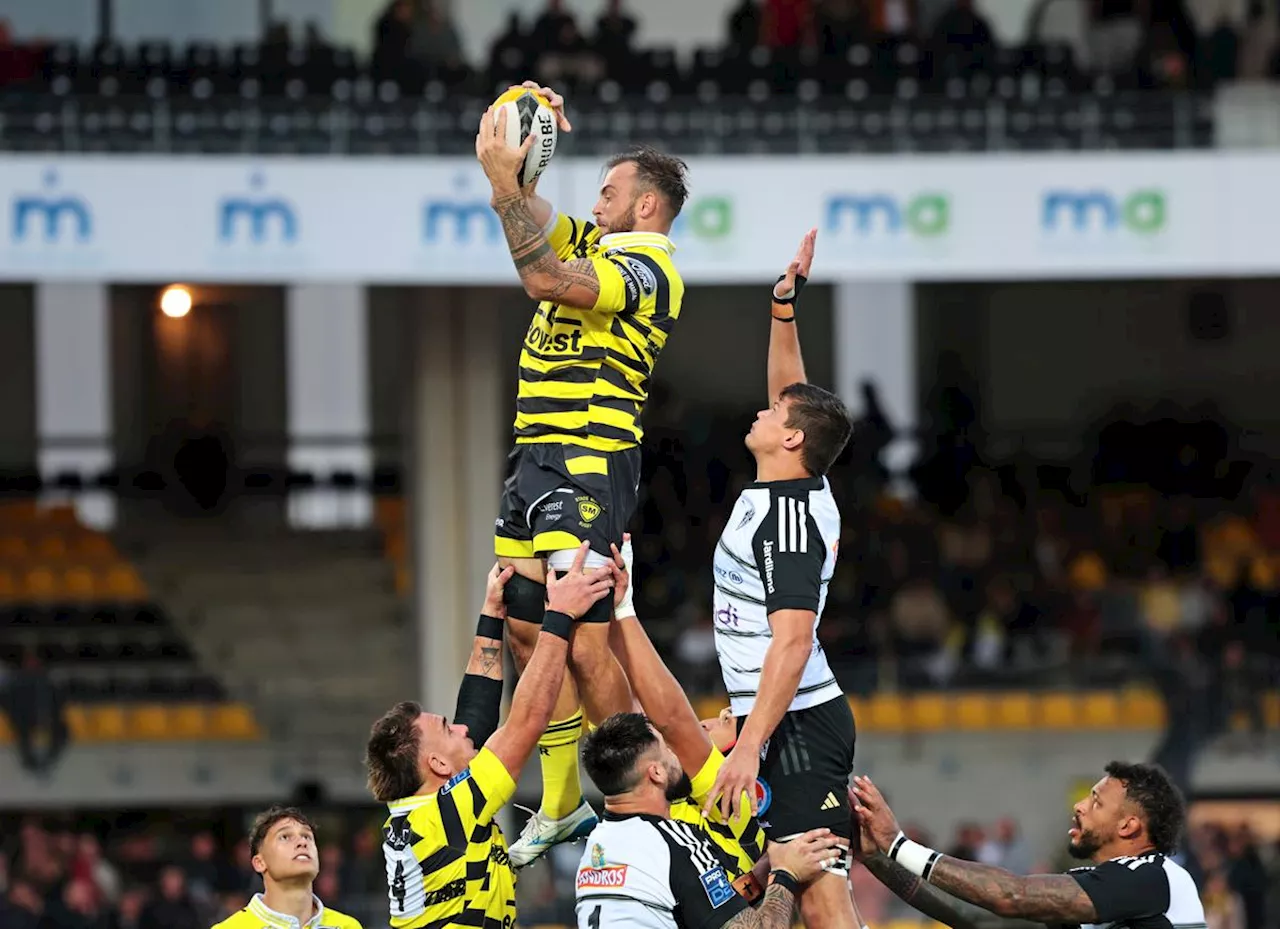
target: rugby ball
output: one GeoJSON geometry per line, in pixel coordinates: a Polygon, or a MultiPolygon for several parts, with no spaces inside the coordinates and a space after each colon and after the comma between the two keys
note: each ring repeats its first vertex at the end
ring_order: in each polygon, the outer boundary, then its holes
{"type": "Polygon", "coordinates": [[[531,134],[535,140],[519,172],[518,180],[522,187],[532,184],[540,177],[549,164],[556,150],[558,130],[555,112],[544,97],[526,88],[515,88],[502,94],[493,104],[495,127],[500,112],[506,111],[506,143],[513,148],[519,148],[531,134]]]}

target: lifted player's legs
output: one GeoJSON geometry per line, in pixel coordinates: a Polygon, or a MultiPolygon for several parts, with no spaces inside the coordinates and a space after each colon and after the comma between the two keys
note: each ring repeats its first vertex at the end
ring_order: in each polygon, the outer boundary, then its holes
{"type": "Polygon", "coordinates": [[[800,897],[800,910],[806,929],[844,929],[861,926],[852,897],[852,890],[848,882],[847,873],[828,872],[822,875],[802,889],[800,897]]]}
{"type": "MultiPolygon", "coordinates": [[[[519,839],[510,849],[511,860],[517,868],[529,864],[547,849],[558,842],[584,837],[594,828],[598,817],[585,801],[580,782],[578,746],[582,733],[583,718],[577,689],[571,676],[566,674],[549,727],[539,741],[539,757],[543,786],[540,808],[528,821],[519,839]]],[[[545,579],[542,562],[537,559],[501,559],[516,566],[518,572],[506,589],[509,644],[518,670],[523,670],[539,633],[545,602],[545,579]]]]}

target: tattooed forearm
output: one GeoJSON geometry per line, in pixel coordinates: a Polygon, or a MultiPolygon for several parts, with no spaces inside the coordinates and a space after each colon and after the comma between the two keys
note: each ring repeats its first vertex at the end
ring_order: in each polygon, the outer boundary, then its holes
{"type": "Polygon", "coordinates": [[[778,884],[774,884],[769,886],[761,903],[754,909],[745,910],[724,924],[722,929],[788,929],[792,924],[794,909],[794,897],[788,889],[778,884]]]}
{"type": "Polygon", "coordinates": [[[578,259],[561,264],[556,271],[556,282],[554,286],[548,293],[547,299],[557,300],[563,297],[575,286],[585,288],[594,294],[598,295],[600,291],[600,282],[594,266],[589,259],[578,259]]]}
{"type": "MultiPolygon", "coordinates": [[[[499,647],[481,647],[481,673],[488,677],[494,677],[493,672],[498,667],[501,660],[499,647]]],[[[495,678],[502,679],[499,673],[495,678]]]]}
{"type": "Polygon", "coordinates": [[[523,279],[537,273],[551,270],[551,265],[560,263],[548,243],[545,233],[532,214],[528,201],[522,193],[516,193],[494,199],[493,206],[501,222],[515,266],[523,279]]]}
{"type": "Polygon", "coordinates": [[[944,856],[936,864],[930,876],[930,883],[942,890],[1001,916],[1056,923],[1094,923],[1097,916],[1092,900],[1075,879],[1067,874],[1020,876],[1001,869],[944,856]]]}
{"type": "Polygon", "coordinates": [[[473,648],[464,674],[483,677],[498,681],[503,681],[502,642],[498,640],[477,636],[473,641],[473,648]]]}
{"type": "Polygon", "coordinates": [[[864,861],[865,866],[878,880],[902,900],[926,916],[953,929],[976,929],[977,924],[962,908],[962,904],[954,898],[931,885],[882,854],[878,854],[864,861]]]}

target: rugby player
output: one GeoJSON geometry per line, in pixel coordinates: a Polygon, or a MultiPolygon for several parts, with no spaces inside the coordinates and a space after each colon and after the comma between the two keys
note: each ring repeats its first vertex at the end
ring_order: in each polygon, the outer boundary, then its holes
{"type": "MultiPolygon", "coordinates": [[[[771,330],[767,366],[769,407],[759,412],[745,442],[756,462],[756,481],[744,488],[721,535],[714,558],[715,637],[719,659],[737,729],[736,742],[717,775],[706,804],[718,801],[726,818],[747,798],[758,810],[757,787],[772,799],[763,827],[770,840],[782,842],[818,827],[850,839],[847,787],[853,761],[855,730],[849,703],[831,671],[817,634],[840,539],[840,514],[825,475],[848,440],[852,429],[848,410],[835,394],[807,383],[797,332],[797,301],[810,273],[816,237],[811,229],[773,290],[771,330]]],[[[810,929],[851,926],[855,919],[843,865],[806,886],[801,896],[802,919],[810,929]]]]}
{"type": "Polygon", "coordinates": [[[855,776],[850,796],[861,831],[859,846],[868,869],[906,902],[942,923],[965,929],[974,923],[956,904],[955,897],[1009,920],[1040,922],[1056,927],[1154,929],[1205,929],[1205,915],[1194,881],[1185,869],[1171,859],[1186,820],[1183,797],[1166,773],[1156,765],[1113,762],[1106,766],[1105,775],[1073,809],[1068,846],[1072,857],[1092,863],[1063,874],[1017,875],[997,867],[952,858],[907,839],[881,793],[869,778],[855,776]]]}
{"type": "MultiPolygon", "coordinates": [[[[504,110],[483,115],[475,151],[492,187],[492,200],[526,294],[539,302],[520,356],[515,437],[496,525],[495,551],[504,565],[515,565],[517,573],[507,587],[510,643],[518,668],[525,668],[545,606],[545,566],[564,570],[581,541],[592,545],[587,567],[607,564],[610,544],[618,542],[637,505],[640,466],[641,418],[655,364],[680,314],[684,285],[671,259],[674,248],[668,234],[688,195],[685,162],[646,147],[609,159],[591,219],[575,219],[555,211],[533,186],[519,188],[516,176],[534,137],[518,150],[506,146],[504,110]]],[[[517,867],[527,864],[556,842],[586,835],[597,818],[583,798],[578,771],[578,744],[582,730],[582,705],[595,723],[633,706],[626,679],[608,647],[610,604],[602,600],[575,633],[569,657],[572,683],[566,684],[539,752],[543,778],[543,802],[510,852],[517,867]]],[[[561,132],[572,131],[559,93],[526,81],[553,105],[561,132]]]]}
{"type": "Polygon", "coordinates": [[[216,925],[213,929],[353,929],[363,929],[356,919],[325,906],[312,889],[321,867],[314,826],[301,810],[290,807],[274,806],[256,816],[251,828],[249,838],[252,868],[263,878],[264,891],[254,895],[248,905],[216,925]]]}
{"type": "Polygon", "coordinates": [[[605,819],[590,835],[576,879],[578,929],[599,929],[603,925],[624,925],[647,929],[790,929],[798,889],[848,852],[827,829],[814,830],[785,844],[769,846],[767,889],[756,908],[737,890],[729,877],[733,864],[703,833],[670,817],[670,801],[688,794],[688,778],[662,737],[641,713],[622,713],[608,719],[586,739],[583,761],[589,775],[605,795],[605,819]]]}
{"type": "Polygon", "coordinates": [[[504,836],[493,818],[515,793],[515,780],[548,722],[565,673],[571,625],[611,590],[610,567],[582,573],[588,545],[583,543],[571,568],[562,578],[548,572],[548,605],[538,642],[515,691],[506,724],[498,728],[502,688],[503,589],[515,570],[495,565],[489,574],[485,601],[452,724],[444,717],[426,712],[416,703],[400,703],[373,725],[366,754],[370,790],[376,800],[389,804],[383,847],[388,877],[391,925],[395,929],[510,926],[515,922],[514,876],[504,836]]]}

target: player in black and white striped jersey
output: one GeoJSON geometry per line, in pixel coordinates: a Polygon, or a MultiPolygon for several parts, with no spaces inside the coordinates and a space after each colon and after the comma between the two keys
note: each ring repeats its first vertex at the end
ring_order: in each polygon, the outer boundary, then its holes
{"type": "MultiPolygon", "coordinates": [[[[759,412],[744,442],[756,461],[756,480],[743,490],[721,536],[714,557],[714,629],[720,665],[738,730],[735,745],[718,773],[711,795],[727,819],[746,795],[770,840],[783,842],[814,828],[826,828],[849,839],[848,779],[853,767],[855,726],[849,705],[829,666],[817,635],[840,540],[840,513],[825,475],[851,436],[849,411],[835,394],[807,382],[796,327],[797,301],[809,273],[817,234],[812,229],[773,291],[771,330],[767,362],[769,407],[759,412]]],[[[852,925],[855,918],[842,862],[803,891],[800,910],[808,929],[833,929],[852,925]]]]}
{"type": "Polygon", "coordinates": [[[847,855],[847,847],[827,830],[815,830],[783,846],[771,845],[767,856],[768,884],[757,906],[752,907],[741,891],[746,888],[729,878],[735,863],[702,832],[689,823],[670,819],[670,802],[689,795],[689,779],[658,731],[639,713],[621,713],[609,718],[587,738],[583,752],[583,766],[605,796],[604,820],[591,832],[576,878],[578,929],[621,925],[649,929],[790,929],[799,888],[822,872],[823,867],[847,855]]]}
{"type": "Polygon", "coordinates": [[[877,787],[867,778],[855,778],[852,792],[860,828],[855,843],[867,868],[901,898],[933,919],[957,929],[976,929],[972,917],[955,904],[957,898],[1024,925],[1030,920],[1061,929],[1205,929],[1205,914],[1194,882],[1189,873],[1171,858],[1185,821],[1183,797],[1164,771],[1155,765],[1112,762],[1089,795],[1075,805],[1069,835],[1071,856],[1093,863],[1062,874],[1018,875],[997,867],[952,858],[907,839],[877,787]]]}

